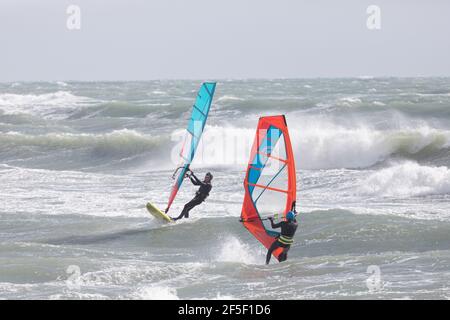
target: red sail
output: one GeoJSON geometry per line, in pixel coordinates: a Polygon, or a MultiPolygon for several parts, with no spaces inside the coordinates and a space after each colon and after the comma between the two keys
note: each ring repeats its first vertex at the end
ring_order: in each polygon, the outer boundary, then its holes
{"type": "MultiPolygon", "coordinates": [[[[241,215],[241,222],[267,249],[272,245],[279,233],[271,228],[270,222],[265,218],[279,214],[280,219],[284,219],[286,214],[294,207],[296,199],[296,180],[295,163],[285,115],[260,117],[244,182],[245,194],[241,215]]],[[[279,248],[272,253],[277,259],[283,249],[279,248]]]]}

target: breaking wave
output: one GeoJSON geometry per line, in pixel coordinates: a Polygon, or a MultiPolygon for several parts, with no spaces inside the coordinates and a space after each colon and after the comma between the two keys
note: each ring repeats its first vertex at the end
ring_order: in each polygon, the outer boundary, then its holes
{"type": "Polygon", "coordinates": [[[100,155],[122,155],[124,154],[131,155],[154,150],[154,148],[161,146],[167,138],[159,136],[147,136],[139,133],[133,130],[124,129],[102,134],[94,134],[50,133],[39,135],[31,135],[14,132],[9,132],[5,133],[0,136],[0,148],[38,147],[48,151],[59,151],[79,149],[89,149],[100,155]]]}
{"type": "Polygon", "coordinates": [[[27,114],[52,119],[57,119],[66,118],[69,113],[76,110],[81,107],[97,102],[96,100],[86,97],[78,96],[66,91],[57,91],[57,92],[41,94],[12,94],[8,93],[0,94],[0,111],[4,114],[27,114]]]}
{"type": "Polygon", "coordinates": [[[362,192],[366,194],[381,196],[398,196],[402,197],[415,196],[435,195],[442,194],[450,194],[450,170],[444,166],[438,167],[426,166],[420,165],[414,162],[409,161],[404,163],[394,165],[390,167],[378,171],[370,175],[362,185],[362,192]]]}
{"type": "MultiPolygon", "coordinates": [[[[376,130],[363,126],[351,128],[323,122],[317,123],[296,125],[290,122],[290,134],[296,158],[296,164],[299,169],[332,169],[347,168],[352,169],[367,168],[391,159],[432,159],[449,156],[450,148],[450,131],[424,127],[414,129],[376,130]]],[[[255,133],[253,129],[239,128],[231,126],[207,126],[195,163],[207,166],[222,165],[246,165],[255,133]]]]}

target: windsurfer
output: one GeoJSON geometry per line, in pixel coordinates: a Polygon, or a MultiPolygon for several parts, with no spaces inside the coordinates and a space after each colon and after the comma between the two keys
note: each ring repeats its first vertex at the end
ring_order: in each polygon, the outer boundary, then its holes
{"type": "Polygon", "coordinates": [[[195,185],[200,187],[196,193],[195,197],[190,201],[186,203],[181,213],[178,217],[171,219],[174,220],[178,220],[184,217],[189,219],[189,211],[193,209],[196,206],[200,204],[205,201],[205,200],[209,195],[210,190],[211,192],[212,186],[211,181],[213,177],[210,172],[206,173],[204,180],[202,181],[196,177],[192,171],[188,171],[187,176],[191,181],[195,185]]]}
{"type": "Polygon", "coordinates": [[[294,211],[291,211],[286,214],[286,221],[282,221],[278,223],[274,223],[272,217],[268,218],[270,220],[272,228],[281,228],[281,234],[275,240],[272,244],[267,253],[266,260],[266,264],[269,264],[271,257],[273,251],[280,247],[283,248],[283,252],[278,257],[279,262],[285,261],[287,258],[287,254],[293,242],[293,238],[297,229],[298,225],[296,220],[294,211]]]}

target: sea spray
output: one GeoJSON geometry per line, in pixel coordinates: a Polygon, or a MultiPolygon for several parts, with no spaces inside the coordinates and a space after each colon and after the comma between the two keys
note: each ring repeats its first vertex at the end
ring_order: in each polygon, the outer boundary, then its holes
{"type": "Polygon", "coordinates": [[[435,167],[420,165],[417,163],[408,161],[403,163],[393,165],[378,171],[370,175],[362,184],[361,189],[362,193],[379,196],[403,197],[420,196],[442,194],[450,194],[450,170],[445,166],[435,167]]]}

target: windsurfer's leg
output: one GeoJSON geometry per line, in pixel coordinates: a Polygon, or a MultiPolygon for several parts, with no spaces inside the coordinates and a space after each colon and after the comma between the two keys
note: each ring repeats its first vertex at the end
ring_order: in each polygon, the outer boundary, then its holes
{"type": "Polygon", "coordinates": [[[189,218],[189,213],[192,209],[200,204],[204,201],[202,198],[196,197],[194,199],[189,202],[189,205],[186,212],[185,217],[188,218],[189,218]]]}
{"type": "Polygon", "coordinates": [[[269,264],[271,258],[272,252],[278,248],[279,247],[279,243],[276,239],[268,250],[266,257],[266,264],[269,264]]]}
{"type": "Polygon", "coordinates": [[[201,200],[196,197],[186,204],[185,205],[181,213],[177,218],[173,218],[173,220],[177,220],[182,218],[185,217],[185,218],[189,218],[189,211],[196,206],[202,202],[202,200],[201,200]]]}
{"type": "Polygon", "coordinates": [[[282,262],[287,260],[287,254],[290,248],[290,245],[288,245],[288,246],[284,248],[283,252],[279,255],[278,261],[281,262],[282,262]]]}
{"type": "Polygon", "coordinates": [[[184,217],[185,213],[185,207],[184,207],[180,215],[179,216],[174,218],[172,216],[172,220],[173,220],[175,221],[180,219],[184,217]]]}

